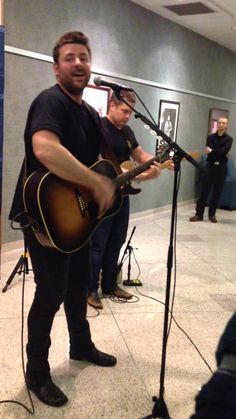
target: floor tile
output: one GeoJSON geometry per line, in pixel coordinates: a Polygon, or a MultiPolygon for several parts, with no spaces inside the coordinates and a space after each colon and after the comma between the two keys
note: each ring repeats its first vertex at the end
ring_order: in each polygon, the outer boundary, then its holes
{"type": "MultiPolygon", "coordinates": [[[[94,342],[102,350],[115,355],[119,363],[113,368],[102,368],[83,361],[70,361],[68,355],[68,336],[63,305],[57,314],[52,331],[52,345],[50,349],[50,363],[54,380],[68,396],[70,403],[58,409],[45,406],[32,396],[36,419],[139,419],[150,414],[157,406],[151,397],[160,397],[161,374],[164,370],[164,399],[171,419],[189,419],[194,409],[194,399],[200,387],[208,380],[215,368],[215,352],[218,340],[235,307],[236,299],[236,278],[235,274],[236,254],[234,250],[236,245],[236,212],[217,210],[218,224],[213,224],[206,218],[201,223],[189,223],[189,217],[194,214],[194,204],[179,204],[176,231],[176,249],[171,260],[168,259],[170,232],[171,208],[167,206],[162,209],[131,215],[127,239],[131,236],[132,228],[136,226],[131,242],[132,250],[130,257],[131,268],[129,279],[140,279],[142,286],[125,287],[122,281],[128,278],[128,255],[123,259],[121,286],[133,294],[132,300],[126,302],[115,299],[103,299],[103,310],[98,311],[88,306],[87,314],[94,342]],[[163,339],[163,331],[168,334],[167,344],[163,339]],[[162,357],[163,349],[166,354],[165,365],[162,357]],[[169,311],[165,309],[165,304],[169,299],[169,311]],[[166,319],[168,330],[163,329],[166,319]]],[[[34,293],[33,273],[30,269],[23,282],[23,274],[15,274],[5,293],[0,292],[0,362],[1,400],[16,400],[31,408],[30,401],[25,387],[22,366],[22,344],[25,348],[27,331],[27,315],[34,293]],[[24,316],[22,321],[22,294],[24,298],[24,316]]],[[[1,266],[1,290],[5,286],[24,250],[23,240],[2,245],[1,266]]],[[[12,403],[1,403],[0,408],[0,418],[14,419],[32,417],[23,407],[12,403]]],[[[121,251],[121,258],[126,246],[127,241],[121,251]]]]}

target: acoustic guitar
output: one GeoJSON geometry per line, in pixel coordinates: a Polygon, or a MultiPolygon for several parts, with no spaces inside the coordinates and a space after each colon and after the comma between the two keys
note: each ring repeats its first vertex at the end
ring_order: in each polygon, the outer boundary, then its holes
{"type": "Polygon", "coordinates": [[[90,167],[94,171],[111,179],[116,188],[116,198],[113,207],[102,217],[98,219],[98,208],[97,204],[93,199],[90,191],[87,189],[60,178],[45,169],[41,169],[34,172],[28,177],[24,185],[23,198],[26,212],[36,237],[41,244],[45,246],[53,247],[65,253],[71,253],[76,251],[82,247],[88,240],[96,228],[103,219],[113,215],[118,211],[121,205],[123,195],[130,193],[130,181],[150,167],[154,161],[160,162],[166,154],[166,151],[158,156],[156,156],[144,163],[135,167],[131,170],[117,176],[117,171],[114,165],[109,161],[104,159],[100,160],[90,167]]]}

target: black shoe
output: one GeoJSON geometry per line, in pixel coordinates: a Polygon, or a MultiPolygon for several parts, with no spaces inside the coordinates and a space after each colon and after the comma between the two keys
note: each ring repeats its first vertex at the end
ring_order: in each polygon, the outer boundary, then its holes
{"type": "Polygon", "coordinates": [[[214,216],[209,216],[209,220],[213,223],[217,223],[218,222],[216,217],[214,216]]]}
{"type": "Polygon", "coordinates": [[[88,351],[89,352],[83,354],[79,353],[70,353],[70,359],[77,360],[86,360],[100,366],[106,367],[110,367],[115,365],[117,362],[116,358],[113,356],[100,351],[95,347],[88,351]]]}
{"type": "Polygon", "coordinates": [[[42,381],[43,380],[37,381],[39,380],[29,379],[26,375],[26,383],[28,388],[37,396],[39,400],[47,405],[55,407],[59,407],[67,403],[68,399],[66,395],[55,385],[50,377],[42,381]]]}

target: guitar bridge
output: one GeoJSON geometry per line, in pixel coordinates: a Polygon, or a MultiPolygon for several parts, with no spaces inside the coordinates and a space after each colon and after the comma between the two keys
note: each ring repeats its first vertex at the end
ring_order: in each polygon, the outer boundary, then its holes
{"type": "Polygon", "coordinates": [[[82,216],[85,216],[86,214],[86,207],[85,203],[81,194],[77,193],[76,195],[77,197],[77,201],[78,201],[82,216]]]}

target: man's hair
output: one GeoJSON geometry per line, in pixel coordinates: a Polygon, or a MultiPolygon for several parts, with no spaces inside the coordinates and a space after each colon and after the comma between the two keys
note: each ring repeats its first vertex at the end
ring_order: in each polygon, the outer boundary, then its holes
{"type": "Polygon", "coordinates": [[[90,47],[89,40],[82,32],[76,31],[71,31],[73,32],[68,32],[61,36],[56,43],[53,50],[53,58],[55,63],[58,64],[59,53],[60,49],[63,45],[71,43],[75,43],[84,45],[87,49],[89,53],[90,59],[91,57],[91,51],[90,47]]]}
{"type": "Polygon", "coordinates": [[[228,118],[225,116],[220,116],[218,119],[218,123],[220,119],[225,119],[228,123],[228,118]]]}
{"type": "MultiPolygon", "coordinates": [[[[127,102],[132,105],[135,105],[136,101],[135,93],[131,91],[120,90],[120,96],[127,102]]],[[[122,100],[118,99],[118,98],[114,92],[112,92],[109,103],[109,106],[111,102],[113,102],[117,105],[124,103],[122,100]]]]}

